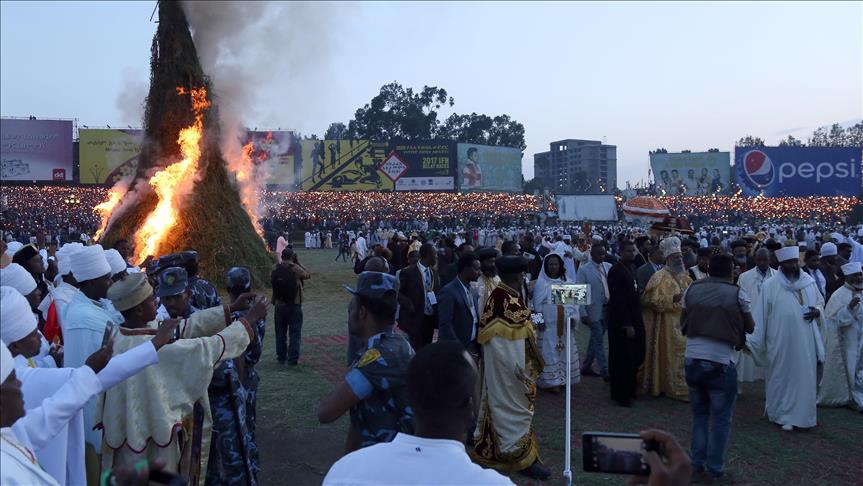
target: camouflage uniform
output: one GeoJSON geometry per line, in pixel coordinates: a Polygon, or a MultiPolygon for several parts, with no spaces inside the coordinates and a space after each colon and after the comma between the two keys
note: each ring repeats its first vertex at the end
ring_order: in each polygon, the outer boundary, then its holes
{"type": "Polygon", "coordinates": [[[188,287],[191,293],[190,302],[192,306],[198,309],[207,309],[212,307],[221,306],[222,302],[214,285],[206,280],[196,276],[192,276],[188,278],[188,287]]]}
{"type": "Polygon", "coordinates": [[[398,432],[412,433],[412,412],[406,400],[406,376],[408,364],[414,353],[407,340],[391,328],[370,338],[361,357],[356,360],[346,376],[346,380],[353,393],[362,400],[351,408],[351,423],[355,425],[360,433],[363,447],[385,442],[390,442],[398,432]]]}
{"type": "MultiPolygon", "coordinates": [[[[255,439],[255,412],[257,388],[259,377],[253,366],[260,358],[263,340],[265,321],[261,320],[256,323],[256,336],[241,357],[225,361],[216,368],[212,381],[208,390],[213,421],[210,455],[206,481],[206,485],[257,485],[257,475],[260,471],[258,450],[255,439]],[[242,360],[242,364],[238,365],[238,360],[242,360]]],[[[246,312],[233,312],[232,319],[240,319],[246,312]]]]}

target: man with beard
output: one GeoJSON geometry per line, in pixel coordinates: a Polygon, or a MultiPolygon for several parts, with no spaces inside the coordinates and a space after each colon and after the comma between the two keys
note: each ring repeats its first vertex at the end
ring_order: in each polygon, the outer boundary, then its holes
{"type": "Polygon", "coordinates": [[[734,278],[736,282],[740,274],[749,270],[751,267],[748,260],[747,253],[747,245],[745,241],[741,239],[732,241],[730,245],[733,258],[734,258],[735,269],[736,269],[734,278]]]}
{"type": "Polygon", "coordinates": [[[823,375],[818,392],[818,404],[828,406],[848,406],[859,411],[863,410],[863,354],[863,308],[860,304],[863,287],[863,268],[858,261],[843,265],[842,270],[845,275],[844,285],[835,291],[825,309],[826,324],[824,330],[826,358],[823,375]]]}
{"type": "Polygon", "coordinates": [[[686,340],[680,330],[683,294],[692,282],[687,273],[683,261],[680,240],[676,237],[669,237],[660,242],[660,248],[666,257],[666,266],[652,276],[642,297],[642,314],[645,327],[646,351],[645,360],[640,372],[640,384],[642,389],[654,396],[664,394],[670,398],[688,401],[689,391],[685,381],[684,358],[686,340]]]}
{"type": "Polygon", "coordinates": [[[620,260],[608,273],[608,284],[610,295],[608,310],[609,371],[611,398],[621,406],[629,407],[636,395],[637,385],[637,372],[644,359],[645,339],[636,275],[635,258],[635,245],[630,241],[623,241],[620,250],[620,260]]]}
{"type": "Polygon", "coordinates": [[[780,263],[780,272],[763,283],[761,293],[752,311],[756,324],[755,332],[747,337],[747,345],[757,363],[765,367],[766,399],[766,412],[769,420],[782,426],[783,430],[792,431],[794,427],[809,428],[817,425],[816,397],[817,389],[817,366],[824,361],[824,348],[817,323],[822,314],[824,303],[812,277],[801,271],[798,262],[798,247],[783,247],[775,253],[780,263]]]}
{"type": "Polygon", "coordinates": [[[500,283],[500,279],[497,275],[495,261],[498,256],[498,252],[495,248],[485,247],[479,249],[476,253],[480,260],[481,270],[481,274],[477,281],[471,284],[472,290],[477,303],[477,308],[481,310],[484,309],[490,294],[500,283]]]}
{"type": "Polygon", "coordinates": [[[698,247],[696,254],[697,254],[696,265],[689,267],[689,272],[690,278],[694,281],[700,280],[708,277],[708,271],[712,250],[707,247],[698,247]]]}
{"type": "Polygon", "coordinates": [[[825,288],[826,289],[825,302],[829,302],[830,298],[834,292],[844,284],[844,280],[841,276],[840,270],[837,259],[838,255],[838,249],[834,243],[829,242],[822,245],[820,252],[821,260],[819,269],[826,281],[825,288]]]}

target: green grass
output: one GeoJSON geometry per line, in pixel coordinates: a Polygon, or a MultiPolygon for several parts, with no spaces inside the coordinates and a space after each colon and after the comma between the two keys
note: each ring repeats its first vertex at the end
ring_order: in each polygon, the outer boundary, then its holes
{"type": "MultiPolygon", "coordinates": [[[[356,276],[350,263],[334,262],[336,250],[299,250],[299,259],[314,275],[305,287],[304,322],[301,364],[295,368],[276,365],[272,315],[268,323],[264,355],[259,366],[261,377],[258,411],[259,446],[262,454],[262,484],[319,484],[328,468],[342,453],[347,424],[346,417],[327,425],[317,424],[316,405],[345,371],[346,344],[329,337],[345,335],[347,306],[350,296],[340,285],[356,283],[356,276]]],[[[863,477],[863,416],[848,409],[818,409],[819,426],[812,431],[785,433],[763,417],[764,397],[763,382],[746,384],[736,406],[726,461],[731,478],[724,483],[745,484],[831,485],[860,484],[863,477]]],[[[572,466],[575,484],[622,484],[626,481],[620,476],[585,473],[581,470],[580,434],[585,431],[633,432],[649,428],[660,428],[672,432],[687,450],[690,441],[691,416],[688,404],[663,398],[640,398],[631,409],[616,407],[609,399],[607,386],[599,379],[584,377],[581,383],[573,387],[572,466]]],[[[564,397],[540,392],[533,424],[539,439],[541,456],[554,475],[549,484],[561,484],[564,455],[564,397]]],[[[581,356],[585,353],[588,331],[580,327],[577,337],[581,356]]],[[[517,475],[512,479],[520,484],[532,484],[517,475]]]]}

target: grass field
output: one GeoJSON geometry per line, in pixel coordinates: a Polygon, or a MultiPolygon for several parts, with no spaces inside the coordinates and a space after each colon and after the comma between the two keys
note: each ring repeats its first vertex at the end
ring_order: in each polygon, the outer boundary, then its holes
{"type": "MultiPolygon", "coordinates": [[[[341,456],[348,423],[346,417],[330,425],[317,424],[316,404],[346,371],[346,316],[349,296],[340,285],[355,282],[351,264],[333,262],[335,250],[299,250],[299,259],[314,274],[306,287],[302,352],[299,366],[287,367],[276,364],[272,320],[268,321],[264,355],[259,366],[261,377],[258,407],[258,440],[262,458],[261,484],[319,485],[330,465],[341,456]]],[[[723,484],[831,485],[863,484],[863,416],[848,409],[818,409],[819,426],[811,431],[786,433],[763,418],[764,392],[762,382],[746,384],[737,403],[726,461],[729,476],[723,484]]],[[[607,386],[599,378],[585,377],[573,389],[572,431],[574,484],[625,484],[624,478],[582,472],[580,434],[585,431],[631,432],[649,428],[658,428],[673,432],[687,449],[690,438],[691,415],[687,404],[664,398],[640,398],[631,409],[614,406],[608,396],[607,386]]],[[[564,458],[564,397],[540,392],[534,424],[544,462],[555,474],[548,484],[561,484],[564,458]]],[[[584,355],[588,332],[583,328],[578,331],[580,355],[584,355]]],[[[512,476],[517,484],[533,484],[521,476],[512,476]]]]}

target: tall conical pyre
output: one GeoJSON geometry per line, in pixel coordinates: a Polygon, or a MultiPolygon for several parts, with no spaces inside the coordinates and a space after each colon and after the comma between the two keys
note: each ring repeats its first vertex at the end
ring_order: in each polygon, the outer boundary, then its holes
{"type": "Polygon", "coordinates": [[[249,215],[242,205],[237,189],[231,184],[220,147],[218,114],[210,84],[201,67],[186,17],[179,2],[161,1],[159,5],[159,23],[151,48],[151,76],[144,117],[145,139],[136,175],[133,181],[123,181],[111,188],[109,200],[98,207],[104,222],[96,238],[105,246],[121,239],[129,240],[134,245],[136,264],[150,255],[157,256],[191,249],[198,250],[202,275],[216,282],[223,282],[226,269],[235,265],[248,266],[259,284],[265,282],[272,260],[249,215]]]}

